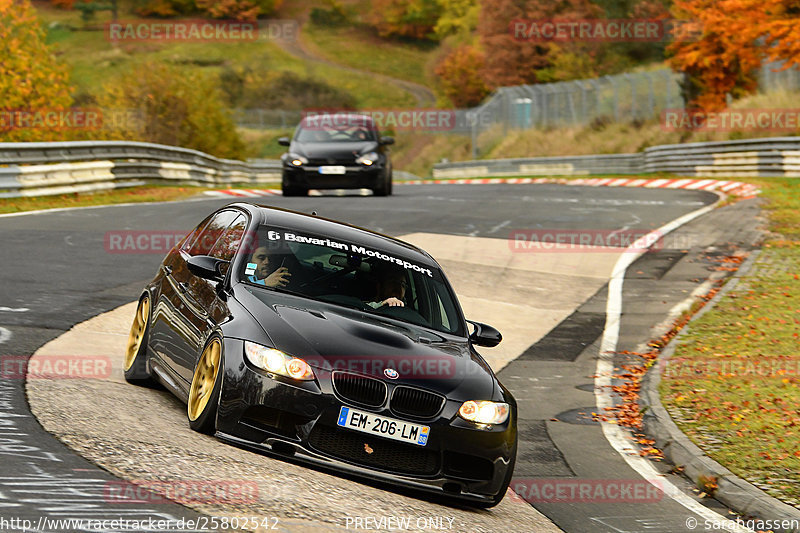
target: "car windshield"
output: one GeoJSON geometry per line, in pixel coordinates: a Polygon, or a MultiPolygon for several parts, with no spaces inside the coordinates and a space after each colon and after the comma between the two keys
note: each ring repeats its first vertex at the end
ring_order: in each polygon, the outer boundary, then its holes
{"type": "Polygon", "coordinates": [[[459,335],[464,335],[464,322],[451,289],[437,268],[401,256],[358,244],[329,238],[323,235],[310,235],[283,228],[261,226],[257,233],[257,241],[251,246],[243,247],[241,252],[247,255],[239,274],[240,280],[269,289],[288,292],[321,301],[434,329],[441,332],[459,335]]]}
{"type": "Polygon", "coordinates": [[[317,119],[307,119],[298,127],[295,137],[295,141],[304,142],[354,142],[377,141],[377,133],[373,122],[360,117],[356,117],[344,120],[322,117],[317,119]]]}

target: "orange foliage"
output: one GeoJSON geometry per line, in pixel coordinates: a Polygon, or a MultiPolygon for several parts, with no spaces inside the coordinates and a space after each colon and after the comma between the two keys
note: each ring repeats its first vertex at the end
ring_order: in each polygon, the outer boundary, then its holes
{"type": "MultiPolygon", "coordinates": [[[[55,111],[67,109],[72,102],[67,69],[58,63],[45,43],[45,36],[29,0],[0,0],[0,49],[4,50],[0,68],[0,105],[4,110],[27,111],[55,111]]],[[[65,133],[53,129],[41,128],[17,128],[3,129],[0,124],[0,141],[44,141],[61,140],[65,133]]]]}
{"type": "Polygon", "coordinates": [[[692,95],[690,105],[708,110],[717,110],[725,107],[727,94],[737,97],[756,89],[755,72],[764,59],[787,61],[786,67],[800,64],[800,27],[797,23],[797,18],[800,13],[800,4],[795,0],[675,0],[672,13],[679,19],[695,22],[703,29],[698,40],[673,43],[668,49],[673,55],[671,62],[673,67],[688,74],[696,81],[698,94],[692,95]]]}
{"type": "Polygon", "coordinates": [[[597,17],[601,10],[588,0],[567,0],[556,2],[549,0],[482,0],[478,30],[482,46],[487,58],[482,69],[482,76],[490,88],[538,82],[537,71],[551,66],[553,53],[557,46],[549,43],[539,43],[515,39],[510,32],[510,25],[512,20],[541,21],[557,18],[565,20],[572,20],[597,17]]]}
{"type": "Polygon", "coordinates": [[[478,105],[489,92],[489,90],[480,75],[479,71],[484,62],[484,56],[472,46],[464,45],[457,48],[447,55],[437,66],[435,72],[439,76],[443,92],[451,101],[455,107],[469,107],[478,105]]]}

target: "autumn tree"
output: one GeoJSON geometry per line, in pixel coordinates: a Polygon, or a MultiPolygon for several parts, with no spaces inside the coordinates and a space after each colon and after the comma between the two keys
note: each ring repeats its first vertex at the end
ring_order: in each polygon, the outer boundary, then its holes
{"type": "Polygon", "coordinates": [[[685,98],[691,106],[709,110],[717,110],[725,107],[727,94],[737,97],[756,89],[756,69],[760,66],[764,48],[758,43],[759,36],[763,37],[770,15],[763,7],[763,0],[675,0],[673,11],[676,18],[697,24],[702,32],[699,37],[681,33],[677,34],[677,40],[667,48],[673,55],[670,60],[672,66],[687,75],[684,85],[685,98]]]}
{"type": "Polygon", "coordinates": [[[472,34],[477,27],[480,13],[480,2],[477,0],[436,0],[441,8],[441,12],[437,21],[434,27],[434,33],[440,40],[452,35],[463,41],[469,40],[472,34]]]}
{"type": "Polygon", "coordinates": [[[800,0],[676,0],[673,9],[674,15],[678,18],[690,21],[696,21],[701,31],[698,37],[690,39],[679,39],[669,47],[672,66],[686,74],[687,81],[685,87],[690,105],[709,110],[724,108],[728,94],[736,98],[754,91],[757,86],[756,70],[767,60],[784,62],[784,68],[800,65],[800,27],[797,23],[800,13],[800,0]]]}
{"type": "Polygon", "coordinates": [[[748,0],[749,7],[748,12],[759,10],[764,20],[759,26],[749,25],[745,30],[745,37],[753,41],[763,43],[761,47],[765,56],[772,61],[783,61],[785,68],[800,66],[800,23],[800,0],[763,0],[759,2],[748,0]]]}
{"type": "Polygon", "coordinates": [[[480,70],[484,64],[484,57],[476,48],[470,45],[461,45],[448,54],[437,66],[435,72],[439,78],[443,93],[450,100],[454,106],[462,108],[476,106],[488,95],[489,90],[480,74],[480,70]]]}
{"type": "MultiPolygon", "coordinates": [[[[5,111],[52,111],[69,108],[72,101],[67,69],[58,63],[45,42],[45,36],[29,0],[0,0],[0,46],[3,51],[0,67],[0,104],[5,111]]],[[[48,141],[62,139],[65,132],[44,128],[22,128],[0,122],[0,138],[4,141],[48,141]]]]}
{"type": "Polygon", "coordinates": [[[220,157],[241,159],[244,155],[244,147],[218,88],[216,80],[207,75],[186,71],[160,63],[149,62],[140,64],[108,82],[98,98],[98,104],[103,108],[104,124],[107,136],[115,139],[145,141],[196,149],[220,157]]]}
{"type": "Polygon", "coordinates": [[[195,0],[134,0],[135,12],[144,16],[169,17],[179,15],[186,15],[195,13],[198,11],[195,0]]]}
{"type": "Polygon", "coordinates": [[[600,13],[600,9],[588,0],[483,0],[478,28],[481,46],[486,58],[480,73],[490,88],[512,85],[537,83],[537,72],[551,65],[551,55],[558,45],[551,43],[542,43],[516,38],[511,32],[511,22],[516,20],[540,22],[556,18],[566,20],[585,19],[595,17],[600,13]]]}
{"type": "Polygon", "coordinates": [[[431,39],[434,35],[433,31],[441,12],[441,7],[438,1],[428,0],[372,0],[372,12],[368,19],[382,37],[397,36],[418,39],[431,39]]]}
{"type": "Polygon", "coordinates": [[[145,16],[172,17],[170,16],[198,14],[220,19],[253,20],[260,16],[271,15],[279,8],[283,0],[136,0],[136,12],[145,16]]]}
{"type": "Polygon", "coordinates": [[[283,0],[196,0],[197,8],[202,12],[214,18],[223,19],[248,20],[255,20],[258,16],[273,14],[280,6],[283,0]]]}

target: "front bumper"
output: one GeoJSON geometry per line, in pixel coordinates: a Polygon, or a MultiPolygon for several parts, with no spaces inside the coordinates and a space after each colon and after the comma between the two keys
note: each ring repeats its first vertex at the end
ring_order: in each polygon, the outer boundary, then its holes
{"type": "Polygon", "coordinates": [[[345,174],[320,174],[318,165],[305,165],[298,167],[284,165],[282,172],[282,181],[284,186],[299,187],[310,189],[371,188],[379,186],[384,175],[384,165],[378,164],[368,167],[350,164],[351,165],[340,165],[345,167],[345,174]]]}
{"type": "Polygon", "coordinates": [[[339,427],[336,423],[341,405],[346,405],[396,419],[401,418],[386,408],[372,409],[348,403],[334,393],[330,372],[314,369],[317,381],[299,383],[278,377],[273,378],[247,364],[242,355],[242,341],[227,339],[225,350],[225,370],[217,421],[217,437],[238,445],[295,459],[327,468],[459,499],[485,503],[492,502],[505,486],[516,439],[516,414],[513,410],[507,422],[487,430],[480,429],[456,416],[460,403],[448,400],[440,414],[434,419],[420,420],[404,419],[431,427],[427,446],[418,446],[339,427]]]}

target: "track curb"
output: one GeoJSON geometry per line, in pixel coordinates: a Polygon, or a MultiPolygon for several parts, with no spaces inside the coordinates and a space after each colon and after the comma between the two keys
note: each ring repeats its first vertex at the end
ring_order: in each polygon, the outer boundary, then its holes
{"type": "MultiPolygon", "coordinates": [[[[655,440],[656,446],[663,451],[666,459],[678,466],[682,466],[684,475],[701,488],[704,479],[715,479],[718,486],[713,495],[715,499],[746,516],[754,516],[763,520],[800,520],[800,510],[773,497],[752,484],[738,477],[725,467],[708,456],[679,429],[661,402],[658,388],[661,381],[661,373],[651,370],[643,378],[640,405],[647,408],[643,416],[644,431],[655,440]]],[[[725,285],[690,321],[671,341],[660,354],[654,369],[662,368],[673,354],[693,322],[715,307],[719,300],[737,285],[740,279],[750,271],[761,251],[755,250],[725,285]]],[[[800,531],[799,529],[783,531],[800,531]]]]}
{"type": "MultiPolygon", "coordinates": [[[[407,179],[403,181],[395,181],[395,185],[484,185],[507,184],[554,184],[576,186],[601,187],[632,187],[674,189],[702,190],[715,191],[745,199],[755,197],[760,191],[757,186],[749,183],[725,180],[681,178],[636,179],[630,178],[578,178],[574,179],[554,178],[470,178],[468,179],[436,179],[432,180],[412,179],[407,179]]],[[[281,191],[277,189],[226,189],[222,190],[206,191],[205,195],[221,197],[229,196],[236,197],[254,197],[270,195],[282,195],[281,191]]],[[[403,173],[410,177],[417,177],[411,174],[403,173]]],[[[395,171],[396,175],[401,171],[395,171]]]]}

